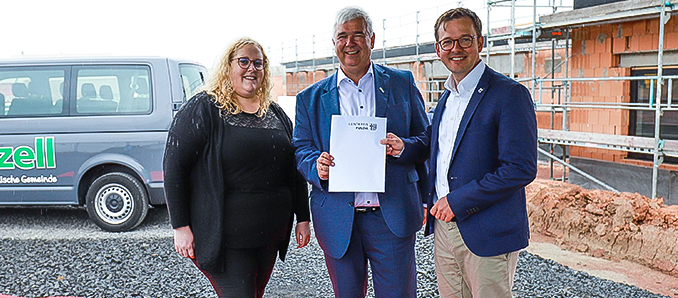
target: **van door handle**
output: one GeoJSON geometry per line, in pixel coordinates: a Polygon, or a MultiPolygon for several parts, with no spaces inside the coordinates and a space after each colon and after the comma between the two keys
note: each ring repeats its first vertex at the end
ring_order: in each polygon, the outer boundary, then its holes
{"type": "Polygon", "coordinates": [[[173,103],[173,111],[178,111],[181,107],[184,104],[182,103],[173,103]]]}

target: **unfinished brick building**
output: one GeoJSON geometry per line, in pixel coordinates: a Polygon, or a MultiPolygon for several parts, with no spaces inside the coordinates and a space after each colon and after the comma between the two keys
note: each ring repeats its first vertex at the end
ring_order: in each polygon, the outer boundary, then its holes
{"type": "MultiPolygon", "coordinates": [[[[671,16],[673,5],[667,1],[637,0],[633,1],[597,1],[615,3],[593,4],[589,7],[577,8],[577,0],[574,10],[540,17],[541,30],[564,32],[570,36],[571,46],[569,79],[561,81],[569,85],[568,95],[561,100],[566,104],[545,105],[541,110],[549,108],[558,112],[539,112],[539,127],[546,130],[540,131],[540,137],[548,143],[569,144],[569,163],[612,188],[621,191],[637,192],[647,196],[662,196],[668,204],[678,204],[678,169],[676,155],[676,141],[678,137],[678,115],[671,99],[678,90],[674,83],[678,69],[678,20],[671,16]],[[550,114],[558,114],[554,121],[558,123],[551,128],[550,114]],[[559,133],[551,131],[564,128],[571,132],[559,133]],[[662,88],[658,90],[658,81],[662,82],[662,88]],[[657,98],[661,98],[661,105],[657,106],[657,98]],[[655,123],[660,123],[658,131],[655,123]]],[[[593,188],[604,188],[583,175],[570,171],[570,182],[593,188]]]]}

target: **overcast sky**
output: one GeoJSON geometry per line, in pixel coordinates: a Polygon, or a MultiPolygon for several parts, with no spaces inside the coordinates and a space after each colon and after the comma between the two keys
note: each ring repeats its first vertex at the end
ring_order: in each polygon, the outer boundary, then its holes
{"type": "Polygon", "coordinates": [[[315,48],[316,57],[325,56],[323,50],[331,47],[331,33],[335,14],[340,8],[350,5],[357,5],[366,10],[372,18],[377,36],[377,49],[382,47],[383,19],[387,19],[387,46],[411,41],[396,38],[398,34],[413,38],[417,33],[427,40],[431,40],[432,32],[427,22],[434,22],[436,17],[446,10],[460,5],[475,10],[484,22],[487,16],[483,1],[473,0],[458,1],[432,0],[359,1],[279,0],[247,1],[211,0],[168,1],[152,0],[23,0],[19,1],[3,1],[0,22],[4,28],[0,43],[0,59],[22,56],[85,55],[141,55],[164,56],[194,60],[210,68],[231,41],[242,36],[252,37],[266,47],[271,60],[275,62],[293,57],[295,40],[307,51],[306,55],[313,55],[309,49],[315,48]],[[417,32],[414,26],[417,11],[421,11],[419,20],[426,25],[417,32]],[[316,46],[312,45],[312,35],[316,35],[316,46]]]}

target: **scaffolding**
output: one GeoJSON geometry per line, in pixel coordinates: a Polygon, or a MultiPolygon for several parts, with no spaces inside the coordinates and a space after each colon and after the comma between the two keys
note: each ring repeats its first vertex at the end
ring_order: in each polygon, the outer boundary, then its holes
{"type": "MultiPolygon", "coordinates": [[[[538,129],[539,142],[549,149],[539,148],[539,152],[548,158],[551,179],[567,181],[569,171],[575,172],[607,189],[618,192],[618,190],[571,164],[569,158],[570,146],[593,148],[653,155],[651,198],[657,197],[657,184],[660,168],[666,157],[678,157],[678,141],[660,138],[662,116],[665,111],[678,111],[678,104],[672,102],[673,81],[678,77],[663,75],[665,26],[671,15],[677,12],[673,7],[678,0],[638,0],[618,2],[613,5],[604,5],[588,10],[588,14],[582,17],[576,10],[572,10],[571,1],[541,0],[489,0],[483,8],[487,11],[485,45],[481,54],[487,64],[524,84],[532,91],[536,112],[549,115],[549,129],[538,129]],[[572,41],[571,34],[574,29],[589,26],[652,19],[659,18],[659,37],[657,52],[657,74],[652,76],[612,76],[570,77],[572,41]],[[622,135],[618,132],[608,133],[597,133],[573,130],[569,127],[571,114],[579,109],[604,110],[648,111],[654,113],[654,137],[622,135]],[[632,82],[641,80],[650,81],[649,103],[617,102],[588,102],[572,100],[573,87],[583,84],[599,84],[607,82],[632,82]],[[537,56],[550,50],[550,64],[541,76],[537,75],[537,56]],[[521,65],[515,58],[529,55],[531,59],[530,63],[522,63],[522,67],[531,71],[515,69],[521,65]],[[564,165],[560,178],[554,177],[554,162],[564,165]],[[668,86],[667,102],[662,101],[664,84],[668,86]],[[507,68],[500,58],[507,56],[509,61],[507,68]],[[565,74],[556,78],[557,72],[565,74]],[[510,19],[501,18],[508,15],[510,19]]],[[[438,15],[454,5],[449,5],[418,11],[407,16],[382,20],[376,44],[383,48],[373,50],[372,60],[395,67],[412,64],[411,70],[417,78],[424,78],[417,82],[428,104],[435,104],[438,95],[443,91],[442,84],[444,79],[431,74],[441,65],[435,54],[433,36],[430,31],[438,15]]],[[[317,46],[317,35],[311,39],[311,50],[305,56],[299,53],[300,43],[295,40],[294,51],[294,60],[285,60],[291,50],[282,45],[280,56],[289,73],[312,72],[314,77],[303,84],[309,85],[316,81],[315,75],[318,70],[326,71],[330,74],[339,66],[330,43],[324,48],[317,46]]],[[[331,40],[331,33],[320,39],[331,40]]]]}
{"type": "MultiPolygon", "coordinates": [[[[657,50],[657,76],[629,77],[604,77],[572,78],[568,77],[561,79],[535,78],[534,83],[540,89],[536,103],[537,110],[549,111],[553,114],[562,113],[562,130],[539,130],[539,143],[563,146],[565,153],[568,146],[577,146],[649,154],[653,155],[651,198],[657,197],[658,171],[666,156],[675,157],[678,152],[678,142],[674,140],[668,140],[660,138],[661,119],[664,112],[678,110],[676,106],[671,103],[673,79],[678,78],[674,76],[663,76],[664,63],[663,58],[664,50],[665,26],[673,12],[674,3],[678,1],[642,1],[629,1],[612,6],[599,7],[600,11],[584,18],[574,18],[566,13],[559,17],[549,18],[545,16],[546,21],[539,25],[542,30],[555,29],[565,29],[568,37],[571,29],[579,27],[641,20],[659,17],[659,38],[657,50]],[[655,116],[654,121],[654,137],[644,137],[569,131],[567,116],[575,109],[620,109],[638,111],[653,111],[655,116]],[[649,104],[631,103],[572,102],[571,86],[575,82],[635,81],[638,80],[650,80],[650,85],[654,92],[650,92],[649,104]],[[542,99],[541,87],[547,84],[552,83],[560,82],[565,89],[564,100],[554,103],[545,104],[542,99]],[[668,81],[668,88],[667,103],[662,103],[662,86],[668,81]]],[[[568,162],[561,162],[564,166],[574,169],[568,162]]],[[[617,191],[609,186],[597,181],[605,188],[617,191]]]]}

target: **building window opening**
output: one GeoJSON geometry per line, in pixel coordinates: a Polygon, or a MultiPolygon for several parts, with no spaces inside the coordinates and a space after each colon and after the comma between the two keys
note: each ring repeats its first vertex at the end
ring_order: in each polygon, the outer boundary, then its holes
{"type": "MultiPolygon", "coordinates": [[[[630,118],[629,127],[629,135],[654,138],[655,122],[655,110],[631,110],[629,114],[630,118]]],[[[648,80],[636,80],[631,82],[631,103],[640,103],[649,106],[650,99],[656,97],[656,80],[646,79],[648,80]]],[[[678,111],[664,111],[660,123],[660,139],[678,140],[678,111]]],[[[678,107],[678,79],[673,79],[671,101],[672,107],[678,107]]],[[[649,77],[657,75],[657,69],[644,69],[642,70],[632,70],[632,76],[647,76],[649,77]]],[[[668,104],[668,80],[667,78],[662,86],[661,104],[668,104]]],[[[652,154],[629,153],[629,158],[648,160],[653,160],[652,154]]],[[[662,71],[664,76],[671,76],[678,75],[678,68],[666,68],[662,71]]],[[[678,163],[678,158],[673,158],[667,157],[664,162],[674,163],[678,163]]]]}

